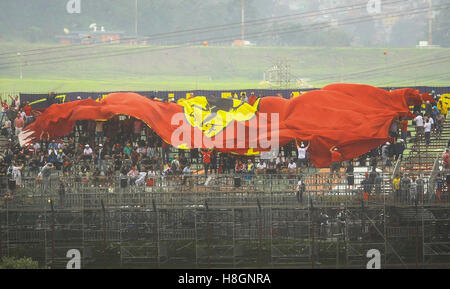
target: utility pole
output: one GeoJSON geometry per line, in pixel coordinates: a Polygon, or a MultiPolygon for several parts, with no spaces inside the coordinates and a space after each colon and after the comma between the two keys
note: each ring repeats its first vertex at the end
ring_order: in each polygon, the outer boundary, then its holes
{"type": "Polygon", "coordinates": [[[138,0],[135,0],[135,33],[136,39],[137,41],[138,33],[138,0]]]}
{"type": "Polygon", "coordinates": [[[241,3],[241,39],[244,43],[245,37],[245,0],[242,0],[241,3]]]}
{"type": "Polygon", "coordinates": [[[432,0],[428,0],[429,5],[428,18],[428,45],[432,45],[432,23],[433,13],[432,4],[432,0]]]}

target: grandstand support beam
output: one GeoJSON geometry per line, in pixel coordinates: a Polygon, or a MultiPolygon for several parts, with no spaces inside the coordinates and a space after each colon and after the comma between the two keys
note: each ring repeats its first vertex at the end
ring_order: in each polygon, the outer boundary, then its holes
{"type": "MultiPolygon", "coordinates": [[[[406,264],[404,263],[402,259],[398,254],[394,248],[393,248],[387,240],[386,235],[381,233],[381,232],[376,225],[376,224],[366,213],[366,217],[370,223],[371,223],[374,228],[380,235],[384,240],[387,245],[389,246],[392,251],[398,258],[403,265],[407,268],[406,264]]],[[[387,253],[386,251],[385,254],[387,253]]]]}
{"type": "Polygon", "coordinates": [[[205,201],[206,216],[207,234],[207,252],[208,268],[210,268],[210,226],[209,213],[209,209],[207,201],[205,201]]]}
{"type": "Polygon", "coordinates": [[[440,155],[441,154],[437,153],[436,159],[435,159],[431,173],[428,181],[429,185],[428,191],[430,191],[430,187],[432,190],[434,187],[434,180],[436,176],[440,171],[439,164],[440,166],[440,155]]]}
{"type": "Polygon", "coordinates": [[[49,202],[50,202],[51,214],[51,268],[54,268],[55,262],[55,221],[55,213],[53,204],[53,200],[50,199],[49,202]]]}
{"type": "MultiPolygon", "coordinates": [[[[387,215],[386,208],[386,189],[384,185],[382,186],[383,188],[383,233],[385,253],[384,256],[384,264],[387,264],[387,254],[388,250],[387,237],[387,230],[386,213],[387,215]]],[[[384,176],[382,177],[383,181],[381,182],[384,182],[384,176]]]]}
{"type": "Polygon", "coordinates": [[[0,213],[0,262],[2,262],[2,246],[3,242],[2,233],[2,220],[1,216],[2,216],[0,213]]]}
{"type": "Polygon", "coordinates": [[[416,245],[415,243],[416,249],[416,269],[420,268],[419,267],[419,245],[418,241],[419,237],[418,218],[418,196],[416,196],[415,201],[415,237],[416,245]]]}
{"type": "Polygon", "coordinates": [[[104,251],[104,261],[106,265],[107,263],[107,252],[106,254],[107,248],[107,233],[106,216],[106,212],[103,199],[101,199],[102,212],[103,226],[103,237],[104,245],[103,243],[104,251]]]}
{"type": "Polygon", "coordinates": [[[364,205],[364,196],[361,201],[361,217],[360,215],[361,221],[361,229],[362,247],[362,268],[364,268],[364,264],[366,263],[366,257],[364,253],[366,250],[366,245],[365,241],[366,241],[364,236],[365,232],[365,214],[366,216],[364,205]]]}
{"type": "MultiPolygon", "coordinates": [[[[422,267],[424,267],[425,263],[425,237],[424,220],[424,214],[421,215],[422,227],[422,267]]],[[[424,202],[422,199],[422,212],[424,209],[424,202]]]]}
{"type": "Polygon", "coordinates": [[[314,209],[312,199],[310,199],[310,205],[309,207],[310,211],[309,216],[310,214],[311,230],[311,264],[313,270],[315,266],[315,229],[314,222],[315,224],[314,213],[314,209]]]}
{"type": "Polygon", "coordinates": [[[398,158],[394,167],[394,168],[391,178],[391,182],[399,172],[401,167],[401,158],[398,158]]]}
{"type": "MultiPolygon", "coordinates": [[[[194,212],[194,230],[195,238],[194,242],[195,254],[195,261],[196,269],[198,269],[198,238],[197,229],[197,225],[198,209],[195,209],[194,212]]],[[[196,204],[198,203],[196,202],[195,202],[196,204]]]]}
{"type": "Polygon", "coordinates": [[[262,211],[259,199],[257,199],[258,211],[258,268],[261,269],[261,259],[262,241],[262,211]]]}
{"type": "Polygon", "coordinates": [[[153,198],[152,201],[153,211],[155,215],[155,225],[154,223],[155,229],[155,246],[156,244],[155,253],[156,256],[155,261],[155,266],[157,270],[159,266],[159,238],[158,217],[158,213],[155,201],[153,198]]]}

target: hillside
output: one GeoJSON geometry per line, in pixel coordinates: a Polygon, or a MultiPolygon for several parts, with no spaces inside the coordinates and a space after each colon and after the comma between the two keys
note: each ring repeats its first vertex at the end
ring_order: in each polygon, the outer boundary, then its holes
{"type": "MultiPolygon", "coordinates": [[[[262,84],[264,72],[271,68],[280,61],[284,64],[289,64],[290,80],[290,87],[307,86],[319,87],[334,82],[362,83],[380,86],[404,86],[411,85],[448,86],[450,79],[449,69],[450,59],[448,48],[425,49],[409,48],[358,48],[302,47],[223,47],[218,46],[174,47],[132,47],[128,45],[88,46],[66,47],[56,44],[3,43],[0,47],[0,92],[89,91],[140,90],[162,90],[244,88],[270,87],[268,83],[262,84]],[[21,55],[4,53],[20,51],[21,55]],[[21,66],[23,79],[19,79],[21,66]]],[[[277,87],[277,83],[272,83],[272,87],[277,87]]]]}

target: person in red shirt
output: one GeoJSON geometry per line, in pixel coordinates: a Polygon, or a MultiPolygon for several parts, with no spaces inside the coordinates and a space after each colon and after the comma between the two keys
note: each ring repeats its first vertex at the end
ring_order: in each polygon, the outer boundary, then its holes
{"type": "Polygon", "coordinates": [[[405,142],[406,143],[407,134],[408,120],[406,118],[402,118],[404,119],[400,122],[401,126],[401,137],[405,142]]]}
{"type": "MultiPolygon", "coordinates": [[[[2,101],[1,104],[1,115],[0,126],[1,128],[3,124],[3,120],[5,120],[6,122],[7,111],[9,107],[6,101],[2,101]]],[[[1,98],[1,93],[0,96],[1,98]]]]}
{"type": "MultiPolygon", "coordinates": [[[[210,169],[211,161],[211,157],[212,151],[202,151],[203,159],[204,169],[206,178],[208,175],[208,170],[210,169]]],[[[212,169],[211,172],[212,174],[212,169]]]]}
{"type": "Polygon", "coordinates": [[[445,153],[443,155],[443,164],[445,170],[449,169],[450,165],[450,150],[448,149],[446,149],[445,153]]]}
{"type": "Polygon", "coordinates": [[[257,97],[254,92],[255,91],[252,91],[248,99],[248,103],[251,105],[252,105],[256,102],[257,98],[257,97]]]}
{"type": "Polygon", "coordinates": [[[338,148],[334,146],[330,149],[331,156],[331,160],[332,164],[331,163],[330,171],[331,175],[333,175],[335,171],[338,175],[340,167],[340,163],[342,159],[342,155],[338,152],[338,148]]]}
{"type": "Polygon", "coordinates": [[[29,124],[32,120],[32,107],[30,106],[28,101],[26,101],[25,103],[25,107],[24,105],[23,110],[25,114],[25,126],[29,124]]]}

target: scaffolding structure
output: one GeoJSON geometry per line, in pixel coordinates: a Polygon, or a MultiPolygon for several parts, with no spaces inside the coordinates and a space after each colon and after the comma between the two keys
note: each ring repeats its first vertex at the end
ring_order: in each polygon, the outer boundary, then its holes
{"type": "Polygon", "coordinates": [[[3,202],[0,208],[1,256],[30,257],[52,268],[64,268],[69,260],[66,255],[69,249],[78,249],[81,253],[81,268],[287,268],[365,268],[368,259],[365,255],[369,249],[377,249],[381,252],[382,268],[448,267],[450,263],[450,205],[448,200],[436,200],[431,189],[426,188],[425,198],[414,201],[397,202],[393,197],[389,184],[382,184],[378,193],[373,192],[369,200],[363,197],[360,184],[363,174],[355,176],[355,185],[348,185],[345,176],[331,178],[329,174],[318,172],[304,177],[307,188],[300,203],[295,191],[297,180],[288,175],[241,176],[242,186],[235,186],[233,175],[217,175],[205,186],[205,176],[193,176],[191,182],[183,184],[181,175],[170,178],[156,178],[154,187],[139,186],[121,187],[119,178],[107,186],[94,186],[90,183],[79,183],[75,180],[66,179],[69,189],[62,203],[58,194],[56,182],[52,182],[47,192],[33,184],[33,180],[23,179],[24,188],[11,199],[3,202]]]}

